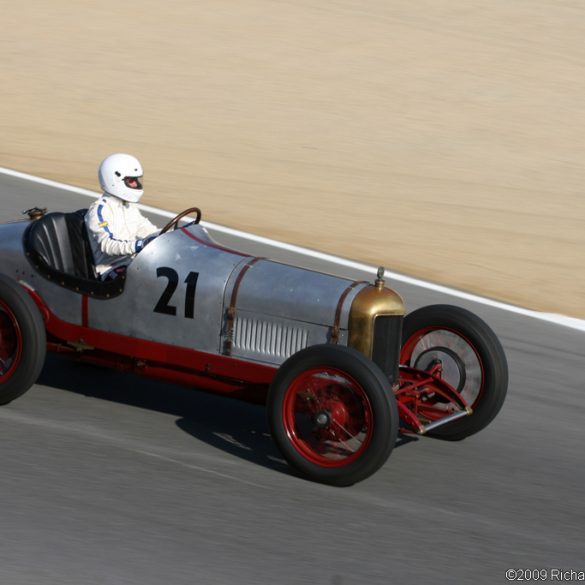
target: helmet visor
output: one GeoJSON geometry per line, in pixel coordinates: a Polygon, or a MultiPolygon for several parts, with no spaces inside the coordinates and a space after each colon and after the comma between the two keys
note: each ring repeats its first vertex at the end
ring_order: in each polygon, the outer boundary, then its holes
{"type": "Polygon", "coordinates": [[[124,177],[123,181],[124,181],[125,186],[131,189],[141,190],[143,189],[142,180],[142,176],[137,176],[139,177],[124,177]]]}

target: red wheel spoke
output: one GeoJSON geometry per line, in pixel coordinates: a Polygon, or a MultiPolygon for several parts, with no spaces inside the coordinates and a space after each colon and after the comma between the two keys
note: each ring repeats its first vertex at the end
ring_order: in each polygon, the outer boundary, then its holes
{"type": "MultiPolygon", "coordinates": [[[[346,433],[350,439],[354,439],[357,438],[357,434],[353,435],[344,427],[341,424],[334,421],[334,424],[338,426],[342,431],[346,433]]],[[[346,446],[347,450],[353,453],[357,449],[352,449],[346,442],[341,439],[338,439],[340,443],[346,446]]]]}

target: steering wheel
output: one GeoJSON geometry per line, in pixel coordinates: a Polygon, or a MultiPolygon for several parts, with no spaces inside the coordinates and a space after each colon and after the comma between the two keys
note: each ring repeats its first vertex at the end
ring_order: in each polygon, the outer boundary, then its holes
{"type": "Polygon", "coordinates": [[[196,207],[192,207],[185,210],[177,215],[172,219],[163,227],[159,233],[161,235],[167,232],[172,228],[176,230],[181,219],[193,213],[197,214],[196,215],[196,219],[186,225],[192,225],[197,224],[200,222],[202,214],[200,209],[196,207]]]}

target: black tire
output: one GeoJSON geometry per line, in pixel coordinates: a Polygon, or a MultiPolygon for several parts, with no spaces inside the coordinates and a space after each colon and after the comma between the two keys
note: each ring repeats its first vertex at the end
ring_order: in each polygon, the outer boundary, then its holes
{"type": "Polygon", "coordinates": [[[312,346],[296,353],[282,364],[270,387],[267,403],[268,422],[274,440],[288,463],[305,477],[314,481],[336,486],[348,486],[365,479],[374,473],[386,462],[396,442],[399,424],[396,402],[388,380],[377,365],[355,350],[346,347],[327,344],[312,346]],[[323,455],[315,445],[319,440],[322,448],[331,450],[323,455]]]}
{"type": "Polygon", "coordinates": [[[46,333],[42,317],[35,303],[20,285],[8,277],[0,274],[0,405],[4,405],[17,398],[28,390],[36,381],[44,365],[46,352],[46,333]]]}
{"type": "MultiPolygon", "coordinates": [[[[407,315],[404,320],[403,331],[401,363],[413,367],[419,367],[418,363],[412,363],[417,354],[411,350],[418,341],[431,332],[439,332],[443,335],[456,336],[474,352],[480,365],[478,369],[481,380],[477,396],[472,395],[468,403],[474,411],[471,415],[446,424],[428,433],[428,436],[454,441],[461,440],[482,430],[493,420],[500,410],[505,400],[508,384],[508,366],[504,351],[496,335],[483,320],[469,311],[459,307],[447,305],[431,305],[417,310],[407,315]]],[[[426,338],[425,353],[430,356],[432,351],[442,352],[442,347],[429,347],[430,338],[426,338]]],[[[464,371],[462,377],[470,374],[464,371]]],[[[458,352],[450,349],[453,355],[458,352]]],[[[446,381],[454,385],[448,378],[446,381]]]]}

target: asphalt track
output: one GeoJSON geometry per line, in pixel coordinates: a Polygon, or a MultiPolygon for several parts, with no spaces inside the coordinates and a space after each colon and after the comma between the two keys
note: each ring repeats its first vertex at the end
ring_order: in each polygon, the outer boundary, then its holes
{"type": "MultiPolygon", "coordinates": [[[[511,377],[507,402],[497,419],[481,434],[456,444],[426,438],[400,444],[382,470],[366,481],[350,488],[336,489],[304,481],[291,474],[267,434],[263,408],[179,387],[49,358],[38,384],[21,398],[0,410],[0,581],[1,585],[40,584],[318,584],[331,585],[409,583],[506,583],[506,568],[585,569],[584,431],[585,409],[585,337],[584,333],[399,283],[395,284],[410,309],[429,303],[450,302],[468,307],[485,319],[501,338],[508,357],[511,377]]],[[[0,175],[0,221],[17,218],[21,210],[38,204],[57,211],[87,207],[86,197],[0,175]]],[[[311,267],[316,260],[264,248],[262,254],[311,267]]],[[[371,277],[334,265],[320,265],[320,269],[357,278],[371,277]]],[[[258,245],[217,236],[222,242],[256,253],[258,245]]]]}

